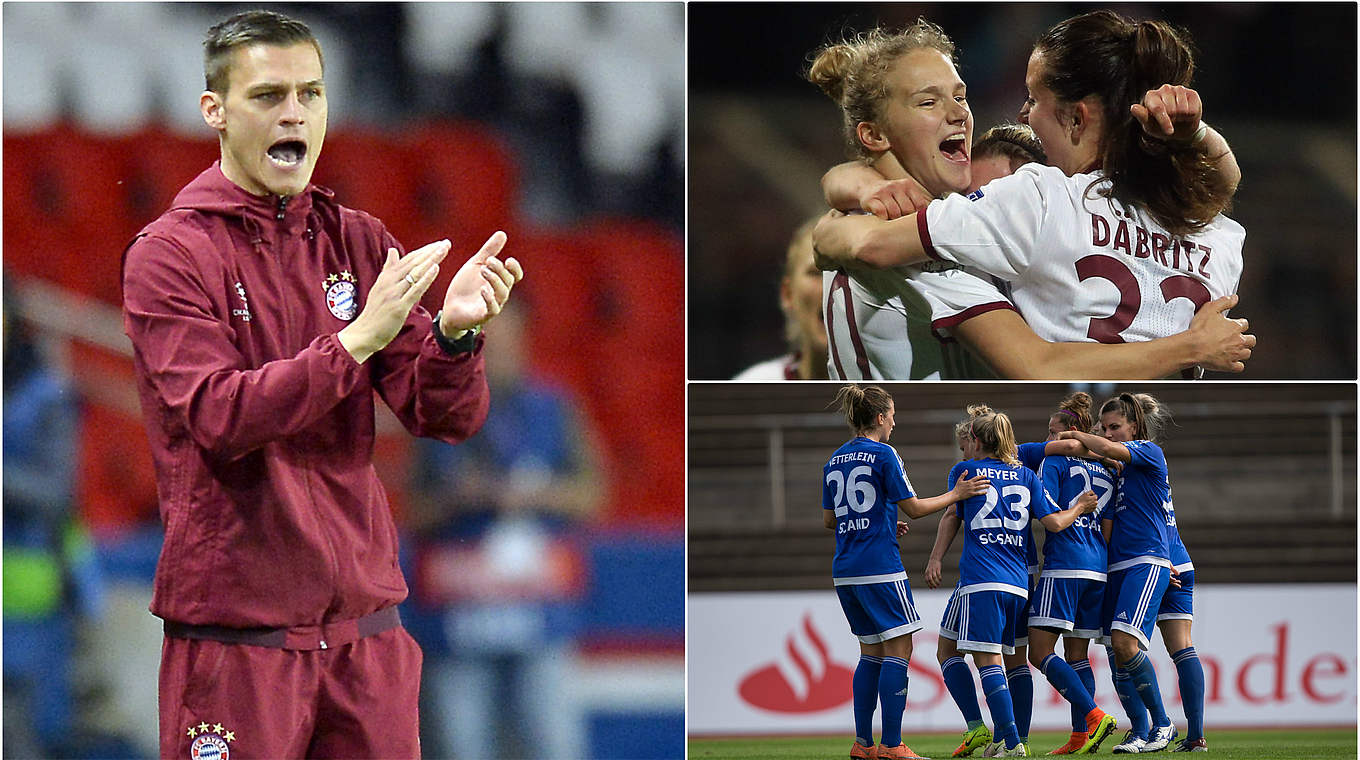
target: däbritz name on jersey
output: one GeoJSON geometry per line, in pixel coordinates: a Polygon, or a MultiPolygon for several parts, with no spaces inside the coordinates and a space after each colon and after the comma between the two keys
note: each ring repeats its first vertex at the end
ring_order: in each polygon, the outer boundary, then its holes
{"type": "Polygon", "coordinates": [[[1092,212],[1092,247],[1105,248],[1136,258],[1149,258],[1170,269],[1182,271],[1192,274],[1197,273],[1206,280],[1212,279],[1208,267],[1212,250],[1207,246],[1186,240],[1174,238],[1158,232],[1151,232],[1135,223],[1131,234],[1129,222],[1120,218],[1115,226],[1102,215],[1092,212]]]}

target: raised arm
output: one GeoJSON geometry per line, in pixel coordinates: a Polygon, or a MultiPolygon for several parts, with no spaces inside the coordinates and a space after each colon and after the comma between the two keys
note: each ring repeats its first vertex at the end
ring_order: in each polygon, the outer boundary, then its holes
{"type": "Polygon", "coordinates": [[[1211,161],[1234,194],[1241,179],[1241,170],[1229,145],[1222,135],[1202,121],[1203,107],[1197,91],[1187,87],[1168,84],[1146,92],[1141,102],[1130,107],[1130,111],[1148,135],[1161,139],[1200,143],[1211,161]]]}
{"type": "Polygon", "coordinates": [[[1242,372],[1256,342],[1256,337],[1248,332],[1248,320],[1228,318],[1224,313],[1236,305],[1238,298],[1235,294],[1206,303],[1196,314],[1185,332],[1149,341],[1112,344],[1089,342],[1056,343],[1041,339],[1018,313],[1010,309],[995,309],[967,319],[952,328],[953,334],[970,347],[1001,377],[1011,379],[1161,379],[1197,365],[1215,371],[1242,372]]]}
{"type": "Polygon", "coordinates": [[[818,267],[824,270],[833,270],[848,265],[858,264],[875,268],[888,268],[922,262],[928,259],[919,232],[916,213],[888,221],[869,215],[846,215],[833,209],[818,224],[814,232],[814,258],[818,267]]]}
{"type": "Polygon", "coordinates": [[[941,510],[958,501],[986,492],[991,483],[984,475],[977,475],[971,478],[965,478],[968,472],[964,471],[952,489],[938,496],[925,498],[911,497],[898,502],[899,509],[909,517],[915,519],[941,510]]]}
{"type": "Polygon", "coordinates": [[[1121,443],[1112,441],[1083,431],[1065,431],[1060,434],[1060,439],[1070,439],[1079,441],[1087,450],[1099,457],[1111,459],[1125,464],[1131,461],[1131,454],[1126,446],[1121,443]]]}

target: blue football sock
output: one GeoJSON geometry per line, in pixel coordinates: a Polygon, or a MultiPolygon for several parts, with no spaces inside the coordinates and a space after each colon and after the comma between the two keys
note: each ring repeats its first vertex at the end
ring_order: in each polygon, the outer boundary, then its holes
{"type": "MultiPolygon", "coordinates": [[[[1087,694],[1094,700],[1095,690],[1095,678],[1088,658],[1074,661],[1065,661],[1078,677],[1087,694]]],[[[1080,713],[1074,702],[1072,708],[1073,732],[1086,732],[1085,713],[1080,713]]]]}
{"type": "Polygon", "coordinates": [[[864,746],[873,746],[874,742],[872,725],[873,715],[878,703],[880,671],[883,660],[879,657],[861,654],[852,679],[852,691],[856,738],[864,746]]]}
{"type": "Polygon", "coordinates": [[[982,723],[980,708],[976,696],[976,688],[970,669],[961,657],[955,656],[947,659],[941,666],[943,676],[947,689],[958,707],[969,729],[973,728],[982,723]]]}
{"type": "Polygon", "coordinates": [[[979,674],[985,696],[994,724],[994,740],[1004,740],[1007,750],[1019,744],[1019,737],[1015,723],[1012,703],[1006,681],[1004,669],[999,665],[979,667],[979,674]]]}
{"type": "Polygon", "coordinates": [[[1139,651],[1122,667],[1129,675],[1132,683],[1142,701],[1150,713],[1154,726],[1161,727],[1170,725],[1171,721],[1165,712],[1155,672],[1149,659],[1144,652],[1139,651]]]}
{"type": "Polygon", "coordinates": [[[1130,728],[1136,736],[1146,739],[1150,732],[1150,725],[1148,712],[1141,699],[1138,695],[1127,672],[1117,666],[1116,660],[1112,648],[1107,646],[1106,650],[1116,692],[1130,722],[1130,728]]]}
{"type": "Polygon", "coordinates": [[[1086,731],[1085,715],[1096,707],[1094,701],[1086,691],[1076,672],[1057,654],[1049,654],[1042,663],[1042,672],[1056,691],[1072,704],[1074,717],[1079,709],[1082,719],[1079,729],[1074,723],[1074,731],[1086,731]]]}
{"type": "Polygon", "coordinates": [[[1027,663],[1005,672],[1008,689],[1011,695],[1013,712],[1016,723],[1017,733],[1022,741],[1027,741],[1032,717],[1034,691],[1032,673],[1027,663]]]}
{"type": "Polygon", "coordinates": [[[892,747],[901,744],[901,725],[906,702],[909,660],[901,658],[884,656],[878,686],[879,696],[882,708],[882,724],[881,744],[892,747]]]}
{"type": "Polygon", "coordinates": [[[1177,669],[1179,688],[1188,725],[1186,738],[1193,740],[1203,738],[1203,720],[1205,684],[1203,668],[1195,650],[1192,645],[1171,655],[1177,669]]]}

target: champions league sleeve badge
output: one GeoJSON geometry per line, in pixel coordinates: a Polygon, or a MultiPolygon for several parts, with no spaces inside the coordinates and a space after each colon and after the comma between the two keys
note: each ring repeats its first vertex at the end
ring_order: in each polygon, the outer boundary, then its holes
{"type": "Polygon", "coordinates": [[[190,726],[187,730],[187,736],[192,739],[189,755],[192,760],[230,760],[230,743],[236,740],[235,733],[225,729],[221,723],[209,724],[205,722],[201,722],[195,726],[190,726]]]}
{"type": "Polygon", "coordinates": [[[357,290],[355,279],[351,272],[346,270],[338,274],[332,273],[322,282],[322,287],[325,292],[326,303],[331,313],[338,319],[345,321],[353,320],[358,313],[357,290]]]}

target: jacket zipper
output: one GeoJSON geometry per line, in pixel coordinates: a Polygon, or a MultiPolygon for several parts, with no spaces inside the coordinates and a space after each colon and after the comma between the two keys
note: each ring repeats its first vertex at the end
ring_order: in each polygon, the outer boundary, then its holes
{"type": "MultiPolygon", "coordinates": [[[[331,601],[328,607],[334,607],[342,581],[336,545],[326,520],[321,518],[317,501],[313,493],[313,469],[310,453],[306,458],[303,481],[307,496],[313,507],[312,514],[315,519],[319,532],[323,536],[330,554],[332,576],[331,601]]],[[[285,264],[285,255],[291,241],[286,224],[280,224],[273,254],[277,265],[281,271],[287,271],[285,264]]],[[[283,306],[286,324],[285,331],[290,337],[294,334],[294,319],[291,298],[287,298],[283,306]]],[[[282,223],[285,219],[287,198],[279,195],[276,217],[282,223]]],[[[320,643],[325,649],[325,641],[320,643]]]]}

